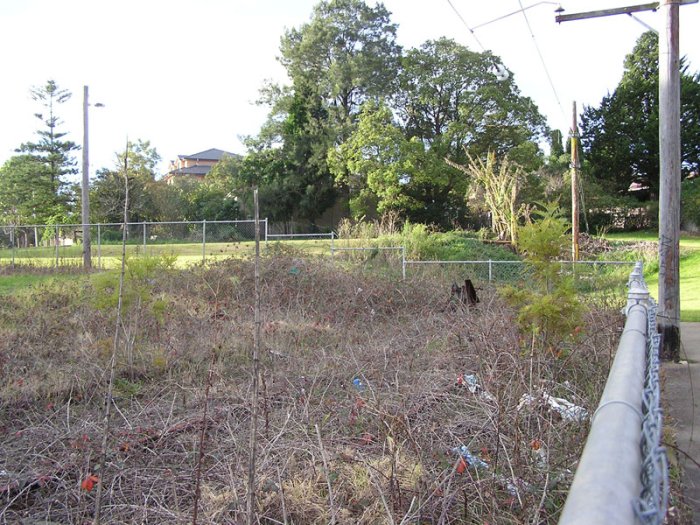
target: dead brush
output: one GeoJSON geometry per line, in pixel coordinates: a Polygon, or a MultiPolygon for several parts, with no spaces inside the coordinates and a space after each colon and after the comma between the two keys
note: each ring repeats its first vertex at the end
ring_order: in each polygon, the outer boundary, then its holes
{"type": "MultiPolygon", "coordinates": [[[[488,288],[481,290],[479,307],[452,312],[446,306],[450,284],[425,274],[417,281],[399,282],[295,255],[262,259],[262,387],[259,408],[256,514],[259,523],[329,523],[333,513],[337,523],[555,523],[587,432],[587,424],[564,420],[545,405],[520,406],[523,396],[544,392],[567,399],[593,413],[619,336],[619,314],[592,308],[566,355],[534,354],[513,323],[514,313],[488,288]],[[469,461],[455,451],[463,446],[472,454],[469,461]]],[[[203,428],[204,388],[210,364],[213,371],[206,418],[206,447],[202,455],[199,523],[238,524],[245,520],[247,459],[251,412],[248,352],[253,339],[252,262],[234,260],[155,276],[153,285],[168,303],[161,323],[144,323],[134,347],[162,356],[157,373],[148,359],[134,360],[136,391],[115,395],[103,495],[103,521],[118,523],[189,523],[194,509],[196,455],[203,428]],[[210,348],[219,348],[213,362],[210,348]]],[[[16,303],[10,312],[2,309],[0,425],[0,523],[19,523],[24,519],[82,524],[89,516],[94,493],[80,487],[89,471],[85,460],[98,449],[101,394],[94,391],[106,360],[100,357],[99,341],[106,337],[106,314],[91,311],[75,289],[66,283],[63,298],[56,296],[40,322],[30,302],[16,303]],[[42,390],[36,385],[60,369],[63,379],[42,390]],[[33,384],[17,386],[20,378],[33,384]]],[[[118,366],[117,377],[129,378],[125,362],[118,366]]]]}

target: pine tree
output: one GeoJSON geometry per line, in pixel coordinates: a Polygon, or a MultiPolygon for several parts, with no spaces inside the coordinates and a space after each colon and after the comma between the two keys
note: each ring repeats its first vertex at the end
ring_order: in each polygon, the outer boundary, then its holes
{"type": "Polygon", "coordinates": [[[48,186],[50,198],[46,199],[43,209],[36,210],[36,217],[43,219],[63,217],[67,214],[72,198],[71,191],[64,177],[77,173],[76,162],[70,153],[80,148],[75,143],[64,139],[66,133],[58,130],[62,122],[56,114],[57,105],[64,103],[70,99],[71,93],[67,90],[59,88],[55,81],[49,79],[44,86],[35,87],[30,90],[32,99],[43,106],[44,112],[34,113],[44,126],[37,131],[38,141],[23,143],[16,151],[28,155],[35,163],[37,170],[35,176],[43,180],[42,187],[48,186]]]}

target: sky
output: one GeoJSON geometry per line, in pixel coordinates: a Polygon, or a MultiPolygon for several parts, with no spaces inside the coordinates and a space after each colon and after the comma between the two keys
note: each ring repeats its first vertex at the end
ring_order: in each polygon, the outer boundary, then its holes
{"type": "MultiPolygon", "coordinates": [[[[30,98],[30,89],[51,79],[74,95],[57,110],[68,139],[81,145],[83,86],[88,84],[90,103],[101,103],[105,106],[89,108],[90,176],[99,168],[114,168],[116,151],[123,150],[126,140],[149,140],[161,155],[160,174],[166,173],[168,160],[213,148],[244,154],[243,137],[257,133],[267,114],[267,107],[255,105],[264,82],[287,83],[286,73],[277,60],[282,33],[309,21],[315,0],[0,0],[0,57],[4,74],[0,86],[0,164],[12,156],[20,144],[34,139],[41,124],[33,115],[42,109],[30,98]]],[[[384,0],[398,28],[397,42],[406,48],[417,47],[427,40],[446,36],[478,52],[482,47],[501,57],[523,94],[533,99],[552,127],[567,134],[572,122],[572,103],[597,106],[606,94],[614,90],[622,75],[624,59],[646,27],[627,15],[555,24],[553,11],[559,3],[522,0],[450,0],[384,0]],[[522,9],[526,10],[473,30],[468,29],[522,9]]],[[[680,7],[681,54],[686,56],[692,72],[700,69],[700,3],[680,7]]],[[[645,3],[615,0],[561,0],[566,14],[645,3]]],[[[638,13],[636,18],[658,30],[662,27],[661,12],[638,13]]]]}

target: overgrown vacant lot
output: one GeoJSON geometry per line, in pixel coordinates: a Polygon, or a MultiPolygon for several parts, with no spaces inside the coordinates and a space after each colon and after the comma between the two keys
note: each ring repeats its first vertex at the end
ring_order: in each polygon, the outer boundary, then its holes
{"type": "MultiPolygon", "coordinates": [[[[550,410],[542,393],[568,400],[592,413],[599,397],[622,324],[618,308],[591,307],[580,335],[557,351],[531,350],[530,339],[519,334],[511,312],[492,289],[478,289],[481,301],[474,309],[450,302],[449,283],[432,280],[398,282],[349,270],[327,261],[280,255],[262,261],[262,375],[259,416],[256,510],[260,523],[542,523],[556,522],[588,429],[588,420],[550,410]],[[453,449],[464,445],[463,460],[453,449]]],[[[253,264],[246,260],[233,260],[187,270],[170,270],[164,261],[131,263],[124,302],[126,343],[118,347],[115,390],[105,472],[96,471],[103,431],[101,418],[115,330],[116,275],[103,273],[88,281],[64,281],[4,300],[0,314],[0,523],[87,523],[94,514],[97,478],[105,484],[102,515],[105,523],[191,523],[195,500],[196,466],[203,447],[198,523],[244,523],[251,415],[251,355],[254,327],[253,264]],[[210,383],[206,420],[204,414],[208,379],[210,383]]]]}

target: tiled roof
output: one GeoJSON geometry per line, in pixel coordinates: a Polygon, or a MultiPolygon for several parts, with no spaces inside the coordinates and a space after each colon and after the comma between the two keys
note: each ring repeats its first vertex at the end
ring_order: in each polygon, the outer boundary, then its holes
{"type": "Polygon", "coordinates": [[[190,160],[212,160],[219,161],[224,156],[234,156],[235,154],[218,149],[213,148],[201,152],[190,155],[185,156],[181,155],[179,157],[183,159],[190,160]]]}

